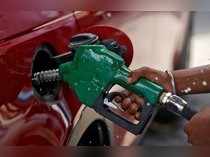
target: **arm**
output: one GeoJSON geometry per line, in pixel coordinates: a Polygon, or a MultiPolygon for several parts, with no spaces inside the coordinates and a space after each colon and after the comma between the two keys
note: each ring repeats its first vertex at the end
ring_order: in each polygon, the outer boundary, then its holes
{"type": "MultiPolygon", "coordinates": [[[[195,94],[202,93],[206,93],[210,92],[210,65],[205,65],[207,66],[203,66],[194,68],[180,70],[174,71],[172,73],[174,77],[176,90],[177,95],[195,94]]],[[[171,80],[170,76],[165,72],[146,67],[143,67],[132,72],[128,81],[132,83],[136,81],[141,77],[144,77],[158,84],[163,86],[165,90],[171,92],[173,87],[172,88],[171,80]]]]}
{"type": "Polygon", "coordinates": [[[178,95],[192,94],[205,93],[209,93],[210,91],[210,65],[205,65],[207,66],[204,66],[193,68],[181,70],[179,70],[172,72],[174,76],[176,89],[178,95]]]}
{"type": "MultiPolygon", "coordinates": [[[[205,66],[194,68],[180,70],[174,71],[172,73],[174,77],[176,90],[176,94],[179,95],[193,94],[200,93],[206,93],[210,92],[210,65],[206,65],[208,66],[205,66]]],[[[128,82],[133,83],[139,79],[141,77],[143,77],[156,83],[164,87],[165,91],[170,92],[172,92],[172,86],[171,77],[166,72],[146,67],[144,67],[133,71],[130,75],[128,82]]],[[[120,103],[123,109],[129,113],[130,115],[134,115],[136,119],[139,119],[140,117],[139,111],[141,107],[144,103],[144,99],[136,95],[135,95],[128,92],[121,97],[121,99],[118,99],[118,103],[120,103]]]]}
{"type": "MultiPolygon", "coordinates": [[[[193,68],[174,71],[172,73],[175,81],[176,93],[179,95],[193,94],[204,93],[210,93],[210,65],[193,68]]],[[[185,126],[185,131],[188,136],[188,140],[191,144],[196,145],[210,145],[210,140],[209,136],[210,128],[210,108],[205,108],[199,112],[194,116],[192,118],[185,126]]],[[[153,69],[147,67],[143,67],[132,72],[128,81],[132,83],[136,81],[141,77],[144,77],[164,87],[165,91],[171,92],[172,90],[171,79],[169,75],[165,72],[153,69]]],[[[137,97],[140,100],[132,99],[132,94],[124,98],[121,102],[122,106],[129,114],[134,115],[136,119],[140,119],[141,117],[140,113],[138,112],[141,107],[141,104],[143,104],[143,98],[137,97]]]]}

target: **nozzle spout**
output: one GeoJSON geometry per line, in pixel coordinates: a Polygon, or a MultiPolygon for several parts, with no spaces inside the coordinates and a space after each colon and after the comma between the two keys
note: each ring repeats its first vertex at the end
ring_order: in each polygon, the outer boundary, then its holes
{"type": "Polygon", "coordinates": [[[59,69],[53,69],[51,70],[43,71],[34,73],[33,77],[32,78],[33,83],[38,84],[50,82],[53,82],[61,80],[60,77],[59,73],[59,69]]]}

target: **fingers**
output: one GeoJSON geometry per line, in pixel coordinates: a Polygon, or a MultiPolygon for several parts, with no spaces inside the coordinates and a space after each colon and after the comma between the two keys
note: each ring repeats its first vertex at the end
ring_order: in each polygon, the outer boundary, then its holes
{"type": "Polygon", "coordinates": [[[144,100],[143,97],[140,97],[136,95],[135,96],[135,101],[137,104],[141,104],[141,107],[145,102],[144,100]]]}
{"type": "Polygon", "coordinates": [[[140,97],[135,94],[132,93],[127,91],[122,91],[124,92],[121,92],[119,96],[117,96],[114,98],[115,102],[119,103],[120,104],[122,109],[130,115],[135,116],[133,117],[137,120],[140,120],[141,113],[139,112],[141,111],[144,104],[144,100],[143,97],[140,97]]]}
{"type": "Polygon", "coordinates": [[[137,115],[135,114],[137,113],[141,110],[143,105],[144,105],[144,101],[143,97],[140,97],[135,94],[132,94],[130,95],[131,103],[128,107],[127,109],[129,114],[133,115],[137,115]]]}
{"type": "Polygon", "coordinates": [[[122,107],[125,111],[128,110],[129,106],[130,108],[131,102],[132,104],[131,98],[128,97],[123,100],[121,105],[122,107]]]}
{"type": "Polygon", "coordinates": [[[128,79],[128,83],[135,83],[140,78],[145,78],[160,85],[164,87],[165,90],[171,92],[173,87],[171,84],[171,77],[165,72],[158,70],[153,69],[148,67],[144,67],[140,68],[131,72],[129,75],[128,79]]]}
{"type": "Polygon", "coordinates": [[[129,114],[134,115],[137,113],[140,106],[139,104],[135,103],[131,103],[131,104],[128,108],[127,110],[129,114]]]}
{"type": "Polygon", "coordinates": [[[138,120],[140,120],[141,116],[140,112],[137,112],[135,115],[135,119],[138,120]]]}
{"type": "Polygon", "coordinates": [[[158,77],[159,75],[160,77],[162,72],[148,67],[144,67],[137,69],[131,72],[128,79],[128,83],[133,83],[137,81],[140,77],[143,77],[153,81],[158,81],[158,77]]]}
{"type": "Polygon", "coordinates": [[[143,67],[143,68],[138,69],[131,72],[128,79],[128,83],[132,83],[136,82],[139,78],[140,76],[144,76],[146,71],[148,71],[148,68],[147,67],[143,67]]]}
{"type": "Polygon", "coordinates": [[[120,103],[122,102],[123,98],[121,96],[117,96],[114,98],[115,102],[120,103]]]}
{"type": "Polygon", "coordinates": [[[203,109],[195,115],[192,118],[189,122],[185,125],[184,130],[188,137],[188,142],[195,145],[203,145],[210,144],[210,138],[207,137],[209,137],[210,127],[210,108],[205,108],[203,109]]]}
{"type": "Polygon", "coordinates": [[[119,103],[123,103],[121,102],[125,99],[124,98],[128,97],[131,93],[125,90],[126,91],[123,91],[118,93],[119,95],[114,97],[115,102],[119,103]]]}
{"type": "Polygon", "coordinates": [[[138,96],[134,94],[129,95],[128,97],[124,98],[124,99],[121,104],[121,105],[123,109],[124,110],[131,115],[135,117],[135,119],[140,120],[140,115],[141,115],[140,111],[141,111],[144,104],[144,100],[143,98],[138,96]]]}

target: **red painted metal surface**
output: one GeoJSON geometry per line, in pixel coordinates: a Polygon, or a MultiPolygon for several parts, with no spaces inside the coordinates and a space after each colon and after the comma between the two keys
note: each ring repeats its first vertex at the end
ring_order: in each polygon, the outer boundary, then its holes
{"type": "Polygon", "coordinates": [[[110,39],[110,38],[115,40],[120,44],[125,46],[127,50],[123,57],[125,61],[128,66],[130,65],[133,57],[133,46],[131,41],[127,35],[123,32],[118,29],[114,28],[115,27],[106,26],[102,26],[98,25],[100,26],[93,26],[89,27],[83,31],[86,32],[90,32],[98,35],[100,39],[110,39]]]}
{"type": "MultiPolygon", "coordinates": [[[[53,47],[53,50],[57,53],[63,53],[68,51],[68,45],[70,37],[103,19],[104,12],[75,12],[74,14],[70,12],[55,12],[57,11],[42,12],[36,11],[38,12],[20,12],[16,13],[4,12],[0,12],[0,84],[1,89],[0,92],[0,145],[66,145],[72,128],[72,122],[80,106],[80,103],[72,91],[66,86],[63,87],[63,99],[59,102],[50,106],[47,104],[36,99],[33,94],[31,83],[31,70],[32,60],[36,50],[40,46],[44,44],[53,47]]],[[[126,36],[121,32],[121,36],[116,37],[122,42],[131,42],[128,39],[122,39],[126,36]]],[[[104,37],[110,35],[110,32],[105,29],[104,32],[104,37]]],[[[130,56],[126,56],[128,62],[130,63],[132,58],[132,53],[130,56]]],[[[132,50],[132,45],[128,44],[130,53],[132,50]]],[[[89,29],[93,31],[95,29],[89,29]]]]}
{"type": "MultiPolygon", "coordinates": [[[[61,145],[65,144],[68,135],[71,128],[72,119],[79,107],[77,99],[72,99],[69,101],[64,101],[53,105],[55,106],[50,107],[46,104],[37,100],[33,95],[31,85],[31,69],[32,59],[35,52],[36,48],[43,44],[52,45],[57,53],[62,53],[68,51],[68,43],[71,36],[79,31],[76,21],[72,13],[66,14],[58,13],[59,17],[55,16],[56,17],[53,21],[51,18],[41,18],[38,20],[33,20],[33,17],[39,13],[33,13],[29,14],[23,14],[11,15],[15,21],[8,21],[5,23],[1,22],[0,27],[4,32],[4,34],[1,38],[0,49],[0,69],[1,73],[0,82],[1,89],[0,94],[0,144],[9,145],[61,145]],[[3,27],[9,26],[14,27],[16,22],[22,20],[23,23],[18,25],[17,29],[2,29],[3,27]],[[64,114],[59,107],[61,103],[66,108],[65,112],[69,112],[64,114]],[[21,15],[25,15],[25,19],[32,17],[32,19],[24,22],[21,15]]],[[[69,97],[71,97],[71,92],[67,91],[69,97]]],[[[3,14],[4,18],[9,14],[3,14]]]]}
{"type": "Polygon", "coordinates": [[[4,11],[0,11],[0,40],[11,37],[17,36],[17,35],[33,28],[37,26],[39,26],[54,19],[61,17],[63,15],[68,13],[69,12],[57,11],[19,11],[15,12],[11,11],[12,12],[4,11]]]}

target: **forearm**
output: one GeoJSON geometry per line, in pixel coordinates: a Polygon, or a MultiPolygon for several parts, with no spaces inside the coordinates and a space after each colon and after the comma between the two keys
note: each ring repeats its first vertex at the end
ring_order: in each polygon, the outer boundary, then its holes
{"type": "Polygon", "coordinates": [[[210,65],[206,65],[206,66],[199,67],[187,69],[174,71],[173,73],[175,81],[176,89],[177,94],[180,95],[192,94],[205,93],[210,93],[210,65]]]}

